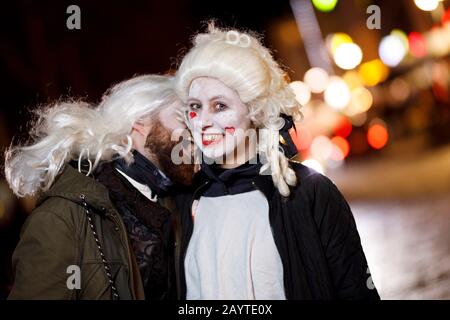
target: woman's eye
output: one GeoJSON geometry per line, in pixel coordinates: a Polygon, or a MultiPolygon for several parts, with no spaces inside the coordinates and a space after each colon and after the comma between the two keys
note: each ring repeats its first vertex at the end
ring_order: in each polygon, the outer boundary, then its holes
{"type": "Polygon", "coordinates": [[[189,108],[192,110],[197,110],[201,108],[201,105],[197,103],[193,103],[189,105],[189,108]]]}
{"type": "Polygon", "coordinates": [[[215,106],[216,111],[222,111],[228,108],[227,105],[226,105],[222,103],[217,103],[215,106]]]}

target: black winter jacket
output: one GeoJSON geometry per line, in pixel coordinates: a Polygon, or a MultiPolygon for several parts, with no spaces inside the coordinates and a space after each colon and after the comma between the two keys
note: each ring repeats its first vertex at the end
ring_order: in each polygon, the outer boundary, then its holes
{"type": "Polygon", "coordinates": [[[206,193],[219,192],[231,194],[242,192],[242,188],[248,188],[248,181],[254,189],[258,189],[268,198],[269,208],[269,218],[275,242],[283,264],[285,293],[287,299],[379,299],[379,295],[373,285],[353,215],[348,204],[333,182],[323,175],[299,163],[290,163],[298,178],[297,186],[291,188],[291,195],[287,198],[282,196],[275,187],[270,175],[260,175],[247,164],[235,169],[219,172],[210,166],[203,166],[195,179],[195,192],[178,195],[177,202],[181,216],[182,233],[178,261],[179,265],[181,298],[186,299],[186,286],[184,274],[184,258],[193,230],[191,211],[193,201],[206,193]],[[223,188],[222,192],[216,189],[223,188]]]}

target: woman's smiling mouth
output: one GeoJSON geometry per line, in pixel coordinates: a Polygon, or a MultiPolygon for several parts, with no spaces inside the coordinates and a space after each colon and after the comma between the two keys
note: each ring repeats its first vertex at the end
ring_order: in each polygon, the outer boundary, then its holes
{"type": "Polygon", "coordinates": [[[207,146],[211,145],[216,144],[222,141],[223,139],[224,134],[220,134],[214,133],[215,134],[209,133],[202,133],[202,142],[203,146],[207,146]]]}
{"type": "Polygon", "coordinates": [[[225,133],[212,133],[202,132],[202,144],[203,146],[207,146],[220,143],[223,139],[226,133],[227,134],[233,135],[235,131],[235,127],[226,127],[225,129],[225,133]]]}

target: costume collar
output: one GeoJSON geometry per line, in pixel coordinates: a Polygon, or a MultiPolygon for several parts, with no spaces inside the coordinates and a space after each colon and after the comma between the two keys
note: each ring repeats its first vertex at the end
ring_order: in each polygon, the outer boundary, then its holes
{"type": "Polygon", "coordinates": [[[201,163],[201,171],[203,175],[203,179],[209,182],[207,187],[202,195],[206,197],[216,197],[226,195],[231,195],[238,194],[255,190],[261,190],[268,199],[271,197],[273,190],[273,185],[271,176],[261,175],[259,173],[262,165],[258,156],[255,164],[255,159],[249,161],[235,168],[229,169],[225,169],[216,164],[209,165],[205,163],[201,163]]]}
{"type": "Polygon", "coordinates": [[[209,178],[218,182],[226,183],[240,178],[247,177],[253,177],[258,174],[261,167],[261,163],[259,161],[251,160],[235,168],[230,169],[226,169],[222,168],[217,164],[213,164],[209,165],[203,162],[200,167],[203,171],[209,178]]]}

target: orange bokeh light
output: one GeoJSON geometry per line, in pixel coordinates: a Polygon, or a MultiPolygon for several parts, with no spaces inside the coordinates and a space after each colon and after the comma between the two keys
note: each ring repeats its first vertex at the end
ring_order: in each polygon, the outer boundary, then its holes
{"type": "Polygon", "coordinates": [[[376,123],[369,127],[367,134],[367,140],[370,146],[374,148],[375,149],[379,149],[383,148],[386,144],[388,140],[388,132],[385,126],[381,125],[383,124],[376,123]]]}

